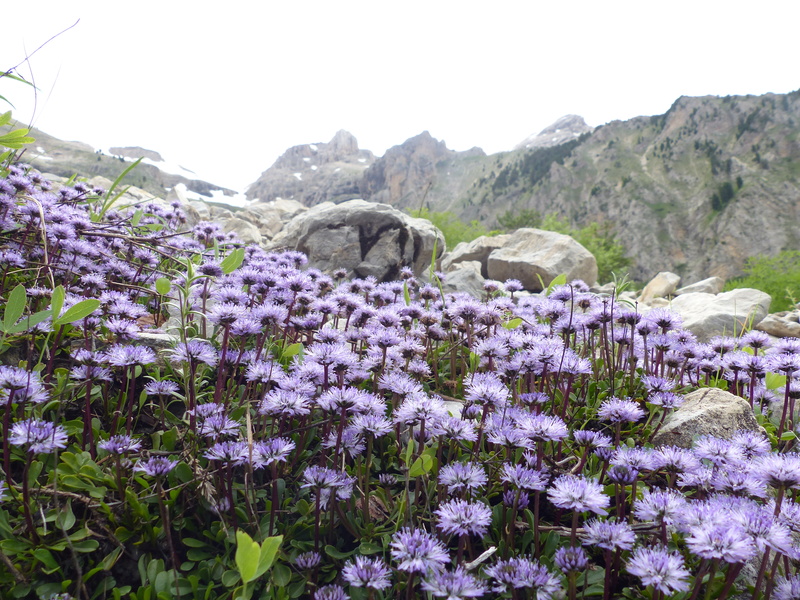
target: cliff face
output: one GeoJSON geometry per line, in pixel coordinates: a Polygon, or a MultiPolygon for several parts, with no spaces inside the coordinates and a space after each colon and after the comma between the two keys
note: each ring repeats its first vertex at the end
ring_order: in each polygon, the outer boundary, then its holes
{"type": "Polygon", "coordinates": [[[359,149],[356,137],[341,129],[328,143],[305,144],[290,148],[248,188],[246,195],[249,200],[273,201],[279,198],[298,200],[308,207],[327,201],[340,202],[361,197],[360,184],[364,171],[374,162],[375,158],[371,151],[359,149]]]}
{"type": "Polygon", "coordinates": [[[554,211],[580,226],[595,221],[611,223],[636,263],[634,275],[642,280],[665,268],[682,275],[687,280],[714,275],[728,278],[739,273],[746,257],[758,254],[770,255],[800,246],[800,142],[800,93],[784,95],[679,98],[665,115],[609,123],[575,146],[561,162],[553,161],[544,177],[526,185],[522,165],[526,156],[507,157],[493,182],[472,189],[472,194],[482,200],[464,208],[462,216],[489,220],[506,211],[533,209],[543,214],[554,211]],[[504,176],[506,181],[501,187],[496,184],[504,176]],[[492,195],[480,194],[490,187],[492,195]]]}

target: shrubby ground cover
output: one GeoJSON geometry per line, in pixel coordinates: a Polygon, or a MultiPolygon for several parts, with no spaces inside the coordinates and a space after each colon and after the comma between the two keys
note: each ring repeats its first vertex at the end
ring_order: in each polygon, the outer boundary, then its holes
{"type": "Polygon", "coordinates": [[[188,228],[179,205],[112,206],[113,194],[81,184],[55,186],[23,164],[13,164],[0,179],[0,238],[2,465],[0,516],[0,589],[3,597],[16,598],[461,598],[653,598],[799,598],[800,466],[794,432],[800,367],[800,341],[771,342],[758,331],[701,345],[664,309],[638,314],[632,307],[589,293],[581,282],[554,287],[546,295],[524,296],[517,281],[488,282],[484,299],[442,294],[435,275],[428,284],[406,269],[400,281],[380,282],[307,268],[305,255],[243,246],[209,222],[188,228]],[[652,439],[689,390],[713,384],[748,400],[767,433],[739,432],[729,440],[701,436],[692,449],[653,446],[652,439]]]}

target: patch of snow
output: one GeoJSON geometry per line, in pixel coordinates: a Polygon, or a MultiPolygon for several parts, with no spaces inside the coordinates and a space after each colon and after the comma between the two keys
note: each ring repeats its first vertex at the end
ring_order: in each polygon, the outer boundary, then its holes
{"type": "MultiPolygon", "coordinates": [[[[198,174],[178,164],[167,161],[154,161],[148,158],[143,158],[141,162],[155,167],[165,173],[182,176],[192,179],[196,179],[198,174]]],[[[103,154],[110,156],[118,156],[111,153],[108,149],[102,150],[103,154]]],[[[128,157],[122,157],[125,162],[134,162],[136,159],[128,157]]]]}
{"type": "Polygon", "coordinates": [[[310,144],[309,147],[312,151],[317,152],[318,150],[318,149],[317,145],[313,144],[310,144]]]}
{"type": "Polygon", "coordinates": [[[316,170],[319,168],[315,165],[310,166],[311,170],[316,170]]]}
{"type": "Polygon", "coordinates": [[[310,162],[311,159],[308,157],[304,157],[303,160],[305,162],[310,162]]]}
{"type": "Polygon", "coordinates": [[[360,158],[356,160],[361,163],[365,163],[366,161],[366,159],[364,158],[360,158]]]}
{"type": "Polygon", "coordinates": [[[342,169],[337,167],[334,171],[334,172],[338,172],[342,169]]]}
{"type": "Polygon", "coordinates": [[[299,181],[302,181],[302,173],[298,172],[292,174],[296,177],[299,181]]]}
{"type": "Polygon", "coordinates": [[[554,140],[554,142],[558,140],[558,137],[554,136],[552,139],[553,142],[554,140]]]}
{"type": "Polygon", "coordinates": [[[46,152],[44,148],[40,146],[37,146],[36,151],[40,153],[41,154],[45,154],[46,152]]]}
{"type": "Polygon", "coordinates": [[[211,202],[229,205],[235,207],[247,207],[251,202],[244,194],[238,193],[233,196],[227,196],[220,190],[213,190],[210,197],[186,189],[184,184],[180,183],[175,186],[182,186],[185,197],[190,201],[211,202]]]}

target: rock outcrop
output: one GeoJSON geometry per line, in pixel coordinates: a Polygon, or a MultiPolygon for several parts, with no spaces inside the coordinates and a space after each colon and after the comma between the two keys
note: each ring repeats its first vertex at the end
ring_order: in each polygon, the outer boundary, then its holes
{"type": "Polygon", "coordinates": [[[760,323],[768,313],[771,297],[762,291],[748,288],[740,288],[716,295],[704,293],[692,293],[679,295],[671,302],[670,307],[681,316],[684,328],[695,334],[699,341],[706,342],[716,335],[736,336],[760,323]]]}
{"type": "Polygon", "coordinates": [[[667,417],[663,426],[653,439],[654,445],[690,448],[694,440],[705,435],[729,439],[738,431],[750,431],[763,433],[763,429],[756,420],[753,409],[743,398],[717,388],[703,388],[686,395],[683,404],[667,417]]]}
{"type": "Polygon", "coordinates": [[[427,220],[414,218],[389,206],[358,200],[351,200],[338,205],[330,204],[318,205],[298,215],[272,240],[270,247],[290,248],[304,252],[309,257],[309,265],[328,272],[341,268],[346,269],[349,276],[367,277],[372,275],[382,282],[399,278],[401,267],[409,266],[419,275],[432,264],[434,247],[438,258],[444,250],[444,236],[427,220]]]}
{"type": "Polygon", "coordinates": [[[552,124],[536,134],[530,136],[514,147],[514,150],[522,150],[551,147],[559,145],[579,138],[581,135],[592,132],[594,128],[586,124],[585,120],[581,116],[575,115],[565,115],[552,124]]]}
{"type": "Polygon", "coordinates": [[[340,202],[361,197],[360,186],[365,169],[373,163],[375,158],[371,151],[359,149],[356,138],[348,132],[340,129],[328,143],[305,144],[290,148],[248,188],[246,195],[248,199],[266,202],[282,199],[293,199],[308,207],[325,202],[340,202]]]}

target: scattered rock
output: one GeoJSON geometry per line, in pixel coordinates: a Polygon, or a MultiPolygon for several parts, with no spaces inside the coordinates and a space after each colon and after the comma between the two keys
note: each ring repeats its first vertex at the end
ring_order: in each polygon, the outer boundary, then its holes
{"type": "Polygon", "coordinates": [[[597,265],[594,256],[574,239],[569,236],[550,231],[528,228],[522,228],[508,235],[508,240],[503,246],[491,252],[488,258],[488,278],[503,282],[511,278],[518,279],[526,290],[539,291],[556,277],[565,273],[568,281],[579,279],[592,286],[597,280],[597,265]]]}
{"type": "Polygon", "coordinates": [[[639,298],[639,302],[647,303],[655,298],[663,298],[674,294],[681,279],[679,275],[666,271],[657,274],[643,289],[639,298]]]}
{"type": "Polygon", "coordinates": [[[222,229],[225,233],[234,232],[241,241],[246,244],[255,244],[260,245],[262,241],[262,236],[257,226],[250,222],[236,217],[224,220],[222,229]]]}
{"type": "Polygon", "coordinates": [[[666,418],[664,424],[653,440],[654,445],[664,446],[673,445],[689,449],[696,438],[706,435],[729,439],[738,431],[743,430],[764,433],[763,429],[757,422],[752,408],[747,401],[740,397],[718,388],[703,388],[687,395],[683,404],[666,418]]]}
{"type": "Polygon", "coordinates": [[[504,234],[495,236],[481,236],[470,242],[461,242],[450,252],[445,255],[442,260],[442,268],[445,272],[449,272],[453,268],[459,263],[463,262],[478,261],[481,265],[481,273],[483,277],[488,277],[488,256],[495,250],[503,247],[510,240],[510,235],[504,234]]]}
{"type": "Polygon", "coordinates": [[[408,266],[418,275],[431,266],[435,246],[439,258],[444,249],[444,237],[428,220],[414,218],[389,206],[358,200],[351,200],[337,205],[328,203],[316,206],[296,216],[270,243],[270,248],[290,248],[304,252],[309,257],[309,266],[330,272],[338,268],[348,269],[348,276],[366,277],[373,276],[382,281],[398,279],[401,267],[408,266]]]}
{"type": "Polygon", "coordinates": [[[717,294],[721,293],[724,287],[725,280],[719,277],[710,277],[678,289],[675,291],[675,295],[679,295],[698,292],[705,293],[717,294]]]}
{"type": "Polygon", "coordinates": [[[782,312],[768,315],[754,328],[773,336],[782,338],[787,337],[800,337],[800,312],[796,311],[790,312],[782,312]]]}
{"type": "Polygon", "coordinates": [[[454,264],[452,270],[447,272],[442,286],[444,293],[466,292],[476,298],[481,298],[484,294],[483,286],[485,279],[482,275],[482,264],[478,261],[465,261],[454,264]]]}
{"type": "Polygon", "coordinates": [[[671,308],[681,315],[684,327],[696,335],[699,341],[706,342],[716,335],[736,335],[759,324],[768,313],[771,297],[762,291],[749,288],[741,288],[716,295],[698,292],[679,295],[671,302],[671,308]]]}

